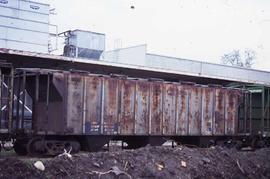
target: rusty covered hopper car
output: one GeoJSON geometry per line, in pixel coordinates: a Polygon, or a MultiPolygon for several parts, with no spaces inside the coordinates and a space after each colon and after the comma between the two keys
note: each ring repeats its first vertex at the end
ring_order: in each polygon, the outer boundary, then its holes
{"type": "Polygon", "coordinates": [[[163,143],[165,138],[177,141],[186,140],[197,140],[203,137],[211,139],[217,137],[238,136],[242,124],[240,115],[244,116],[247,111],[241,112],[240,107],[243,103],[246,91],[230,88],[224,88],[217,86],[205,86],[182,82],[177,83],[167,82],[156,79],[137,79],[116,75],[107,76],[87,73],[83,72],[75,72],[33,69],[24,69],[19,72],[26,83],[25,87],[32,99],[33,103],[32,130],[35,138],[30,140],[23,139],[17,141],[15,149],[20,152],[27,150],[27,152],[35,151],[42,152],[46,151],[50,154],[61,152],[64,146],[72,146],[74,150],[82,149],[91,151],[99,149],[111,139],[126,141],[129,147],[139,147],[149,143],[153,145],[159,145],[163,143]],[[45,146],[42,150],[40,146],[45,146]]]}

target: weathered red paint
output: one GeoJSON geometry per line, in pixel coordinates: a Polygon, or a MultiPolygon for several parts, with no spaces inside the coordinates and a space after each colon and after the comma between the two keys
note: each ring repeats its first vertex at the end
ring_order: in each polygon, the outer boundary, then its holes
{"type": "Polygon", "coordinates": [[[100,134],[101,132],[101,112],[102,108],[101,104],[102,96],[102,78],[101,78],[97,76],[86,76],[85,79],[85,86],[86,84],[85,91],[85,102],[86,106],[85,107],[86,111],[85,112],[85,133],[88,134],[100,134]]]}
{"type": "Polygon", "coordinates": [[[237,128],[236,120],[237,122],[238,100],[238,91],[234,90],[230,90],[225,92],[226,101],[225,116],[225,128],[226,126],[225,134],[227,135],[231,135],[235,134],[237,128]]]}
{"type": "Polygon", "coordinates": [[[200,135],[201,131],[201,87],[193,86],[190,88],[189,105],[189,115],[188,113],[189,119],[189,135],[200,135]]]}
{"type": "Polygon", "coordinates": [[[224,135],[225,129],[225,94],[225,90],[221,88],[215,88],[215,94],[214,101],[215,99],[214,112],[214,125],[213,134],[216,135],[224,135]]]}
{"type": "Polygon", "coordinates": [[[119,79],[115,78],[105,77],[103,78],[104,82],[104,88],[103,86],[104,92],[104,106],[103,125],[103,133],[106,134],[117,134],[118,130],[118,108],[119,102],[118,104],[119,97],[119,93],[118,95],[119,89],[118,85],[119,79]]]}
{"type": "Polygon", "coordinates": [[[71,73],[68,77],[68,84],[67,103],[67,128],[68,128],[72,129],[74,134],[78,134],[82,133],[83,115],[82,111],[83,107],[83,76],[79,74],[75,73],[71,73]]]}
{"type": "MultiPolygon", "coordinates": [[[[240,102],[241,91],[235,89],[231,89],[183,84],[169,83],[158,81],[153,81],[126,79],[117,77],[113,78],[108,76],[100,76],[78,73],[63,73],[53,72],[51,95],[49,107],[49,123],[48,127],[50,131],[78,134],[84,134],[95,135],[99,134],[112,135],[164,135],[169,136],[204,135],[233,135],[237,134],[238,107],[240,102]],[[56,118],[65,118],[64,122],[57,122],[56,118]],[[62,113],[56,113],[53,111],[61,111],[62,113]],[[59,96],[63,98],[59,102],[59,96]]],[[[40,113],[46,110],[46,103],[42,97],[37,105],[36,103],[35,110],[40,113]]],[[[44,116],[38,118],[39,130],[46,130],[45,125],[46,120],[44,116]]],[[[46,85],[42,85],[41,96],[45,94],[46,85]]]]}
{"type": "Polygon", "coordinates": [[[213,123],[213,105],[214,89],[210,87],[203,87],[202,90],[202,123],[201,134],[204,135],[212,135],[213,129],[212,127],[213,123]]]}
{"type": "Polygon", "coordinates": [[[176,85],[174,84],[165,83],[164,85],[163,92],[164,101],[163,104],[163,135],[174,135],[175,133],[175,128],[176,122],[175,124],[176,118],[175,120],[176,114],[176,85]]]}
{"type": "Polygon", "coordinates": [[[162,106],[163,108],[162,101],[162,95],[163,83],[161,82],[151,82],[150,85],[150,121],[151,119],[150,128],[150,134],[153,135],[161,135],[162,133],[162,106]]]}
{"type": "Polygon", "coordinates": [[[135,110],[135,134],[143,135],[148,134],[149,130],[149,92],[150,94],[149,82],[143,81],[137,81],[136,84],[136,91],[135,110]]]}
{"type": "Polygon", "coordinates": [[[188,133],[188,108],[189,96],[190,86],[182,85],[178,85],[178,90],[177,95],[178,93],[177,100],[177,113],[176,130],[176,134],[179,135],[187,135],[188,133]]]}
{"type": "Polygon", "coordinates": [[[120,129],[121,135],[128,134],[134,134],[134,125],[135,119],[134,108],[135,102],[134,104],[135,96],[135,90],[136,82],[133,80],[120,80],[120,86],[121,92],[120,96],[121,102],[120,122],[120,129]]]}

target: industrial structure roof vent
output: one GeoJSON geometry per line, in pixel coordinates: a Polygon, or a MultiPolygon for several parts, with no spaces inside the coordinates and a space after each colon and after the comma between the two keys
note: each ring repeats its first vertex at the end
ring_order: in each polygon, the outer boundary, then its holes
{"type": "Polygon", "coordinates": [[[64,52],[64,56],[80,58],[87,58],[94,59],[98,60],[105,49],[105,34],[87,31],[77,30],[73,30],[75,31],[69,31],[62,33],[66,37],[65,42],[64,52]]]}

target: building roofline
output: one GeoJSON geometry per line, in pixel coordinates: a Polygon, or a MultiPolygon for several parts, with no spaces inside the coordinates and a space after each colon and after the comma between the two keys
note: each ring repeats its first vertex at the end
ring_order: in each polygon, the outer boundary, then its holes
{"type": "MultiPolygon", "coordinates": [[[[16,50],[6,49],[0,48],[0,54],[4,54],[8,56],[22,56],[32,58],[44,59],[49,59],[59,61],[76,63],[81,64],[95,65],[104,66],[115,68],[119,68],[145,71],[159,73],[165,73],[175,75],[182,75],[191,77],[212,79],[223,80],[234,82],[246,83],[263,85],[268,86],[270,86],[270,82],[266,82],[247,79],[238,79],[237,76],[233,78],[230,78],[222,76],[217,76],[187,72],[157,67],[150,67],[139,65],[133,65],[124,63],[120,63],[103,61],[99,60],[99,61],[95,60],[78,58],[73,58],[62,56],[52,55],[48,54],[40,53],[29,52],[16,50]]],[[[270,72],[265,72],[269,73],[270,75],[270,72]]]]}

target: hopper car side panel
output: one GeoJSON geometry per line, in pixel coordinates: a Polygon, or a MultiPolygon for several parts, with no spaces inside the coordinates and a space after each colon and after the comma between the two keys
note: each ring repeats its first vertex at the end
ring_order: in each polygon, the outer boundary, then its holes
{"type": "Polygon", "coordinates": [[[149,83],[145,81],[137,81],[136,84],[136,91],[135,110],[135,134],[138,135],[148,135],[149,133],[149,92],[150,92],[149,83]]]}
{"type": "Polygon", "coordinates": [[[189,108],[188,103],[189,105],[189,99],[190,93],[189,93],[191,86],[179,85],[176,87],[178,88],[177,99],[177,111],[176,131],[176,135],[188,135],[188,129],[189,123],[188,118],[189,108]]]}
{"type": "Polygon", "coordinates": [[[188,116],[189,118],[189,135],[201,135],[201,98],[201,87],[194,86],[190,89],[189,102],[189,112],[188,116]]]}
{"type": "Polygon", "coordinates": [[[225,133],[225,98],[225,90],[221,88],[215,88],[214,105],[214,123],[213,134],[216,135],[224,135],[225,133]]]}
{"type": "Polygon", "coordinates": [[[103,91],[102,89],[103,95],[102,101],[103,107],[103,114],[101,117],[101,118],[103,121],[103,134],[110,135],[114,135],[118,133],[118,129],[119,125],[118,120],[119,114],[118,116],[119,106],[119,99],[120,101],[119,94],[119,80],[116,78],[104,77],[103,80],[103,91]]]}
{"type": "Polygon", "coordinates": [[[86,76],[85,79],[85,100],[85,108],[84,106],[85,114],[85,120],[84,133],[87,134],[100,134],[101,132],[101,126],[102,126],[101,122],[102,103],[101,105],[102,95],[102,83],[103,83],[102,79],[96,76],[86,76]]]}
{"type": "Polygon", "coordinates": [[[133,80],[120,80],[120,98],[120,119],[119,123],[120,127],[120,133],[124,135],[125,134],[129,135],[134,134],[135,120],[135,100],[136,82],[133,80]]]}
{"type": "MultiPolygon", "coordinates": [[[[55,96],[56,92],[61,94],[62,101],[50,99],[49,110],[61,111],[65,115],[49,114],[51,125],[47,125],[49,129],[44,128],[44,122],[38,122],[39,129],[45,129],[49,131],[61,132],[59,125],[63,128],[62,132],[69,135],[115,135],[124,136],[139,135],[143,136],[147,135],[160,136],[212,136],[237,135],[238,106],[240,102],[241,92],[240,90],[193,85],[188,85],[177,83],[170,83],[158,81],[135,80],[133,79],[75,73],[53,73],[52,85],[57,87],[51,87],[51,96],[55,96]]],[[[41,101],[35,109],[40,113],[45,113],[46,109],[41,101]]],[[[40,116],[37,121],[47,121],[44,116],[40,116]]]]}
{"type": "Polygon", "coordinates": [[[175,135],[176,119],[176,111],[177,91],[176,91],[177,89],[175,84],[169,84],[165,83],[163,89],[163,129],[163,135],[175,135]]]}
{"type": "Polygon", "coordinates": [[[202,135],[212,135],[213,133],[213,110],[214,94],[214,90],[213,88],[203,87],[202,90],[202,112],[201,121],[202,119],[201,127],[201,131],[202,135]]]}
{"type": "MultiPolygon", "coordinates": [[[[83,111],[83,107],[84,95],[83,97],[84,91],[84,80],[82,75],[73,73],[75,74],[73,74],[68,76],[67,98],[67,128],[68,128],[72,129],[72,133],[75,134],[82,134],[83,116],[82,109],[83,111]]],[[[60,119],[55,119],[58,120],[60,119]]]]}
{"type": "Polygon", "coordinates": [[[163,87],[162,82],[151,82],[150,85],[150,125],[149,127],[150,135],[161,135],[162,133],[162,121],[163,115],[162,111],[163,105],[163,97],[162,99],[163,87]]]}

